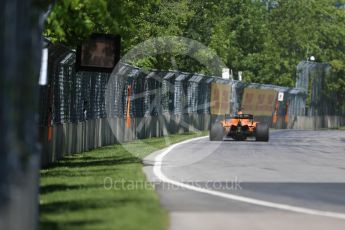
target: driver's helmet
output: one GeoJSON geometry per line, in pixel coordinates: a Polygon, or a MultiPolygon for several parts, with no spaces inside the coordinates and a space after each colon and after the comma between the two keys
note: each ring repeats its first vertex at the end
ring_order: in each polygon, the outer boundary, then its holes
{"type": "Polygon", "coordinates": [[[240,108],[239,109],[237,113],[239,115],[243,115],[243,111],[242,113],[243,108],[242,107],[240,108]]]}

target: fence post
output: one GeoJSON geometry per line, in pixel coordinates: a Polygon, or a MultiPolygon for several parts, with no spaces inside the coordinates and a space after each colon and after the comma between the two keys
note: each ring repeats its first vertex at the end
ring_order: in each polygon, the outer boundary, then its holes
{"type": "Polygon", "coordinates": [[[20,229],[36,229],[38,220],[38,193],[40,152],[37,147],[38,137],[38,126],[35,118],[37,113],[39,68],[41,63],[42,43],[41,37],[43,24],[46,15],[42,12],[47,9],[50,1],[8,0],[3,0],[0,12],[0,42],[2,47],[0,51],[0,61],[3,65],[0,69],[0,147],[0,229],[9,229],[13,230],[20,229]]]}

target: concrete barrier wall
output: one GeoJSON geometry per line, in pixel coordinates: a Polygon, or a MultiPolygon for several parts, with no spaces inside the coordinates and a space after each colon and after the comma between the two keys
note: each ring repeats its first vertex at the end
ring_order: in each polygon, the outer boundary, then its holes
{"type": "Polygon", "coordinates": [[[272,123],[272,117],[266,117],[268,116],[264,117],[255,117],[255,120],[269,124],[270,128],[283,129],[289,129],[306,130],[329,129],[335,129],[345,125],[345,117],[337,116],[299,116],[289,117],[288,123],[286,123],[285,118],[286,117],[280,116],[278,117],[276,125],[272,123]]]}
{"type": "Polygon", "coordinates": [[[75,123],[56,124],[52,128],[52,139],[48,141],[48,127],[41,127],[41,136],[43,151],[41,162],[43,167],[60,159],[66,155],[88,151],[104,146],[145,138],[160,137],[171,134],[183,133],[200,130],[209,130],[210,114],[199,114],[195,113],[182,115],[175,115],[171,113],[166,113],[160,116],[152,117],[131,118],[131,127],[128,129],[125,128],[125,119],[117,117],[111,118],[104,118],[75,123]]]}
{"type": "MultiPolygon", "coordinates": [[[[217,116],[206,114],[199,114],[195,113],[180,115],[176,115],[172,113],[166,113],[160,116],[152,117],[131,118],[131,128],[125,129],[125,119],[117,117],[111,118],[104,118],[75,123],[70,123],[54,125],[52,138],[49,142],[47,138],[48,128],[46,127],[41,128],[43,148],[42,161],[42,165],[45,166],[56,161],[66,155],[70,154],[83,152],[98,148],[103,146],[126,142],[138,139],[150,138],[155,137],[160,137],[171,134],[183,133],[201,130],[208,130],[211,122],[215,122],[218,117],[222,120],[223,116],[217,116]]],[[[268,123],[272,128],[285,129],[296,129],[311,130],[325,128],[337,128],[341,126],[345,126],[345,117],[335,116],[322,116],[314,117],[296,116],[288,119],[290,123],[286,124],[284,118],[279,117],[276,125],[272,125],[272,117],[257,117],[256,120],[268,123]]]]}
{"type": "Polygon", "coordinates": [[[332,129],[342,127],[340,126],[345,126],[345,117],[337,116],[315,116],[311,117],[303,116],[295,116],[289,120],[288,128],[293,129],[297,129],[312,130],[326,128],[332,129]]]}

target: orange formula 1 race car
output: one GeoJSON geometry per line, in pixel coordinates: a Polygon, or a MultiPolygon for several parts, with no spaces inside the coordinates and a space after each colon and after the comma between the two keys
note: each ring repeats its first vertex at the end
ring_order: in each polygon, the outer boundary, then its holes
{"type": "Polygon", "coordinates": [[[267,124],[254,121],[254,116],[250,114],[243,114],[240,112],[235,116],[228,118],[223,119],[225,120],[215,122],[215,124],[211,127],[209,135],[211,141],[221,141],[227,137],[240,141],[246,140],[249,137],[255,137],[256,141],[268,142],[269,138],[269,128],[267,124]]]}

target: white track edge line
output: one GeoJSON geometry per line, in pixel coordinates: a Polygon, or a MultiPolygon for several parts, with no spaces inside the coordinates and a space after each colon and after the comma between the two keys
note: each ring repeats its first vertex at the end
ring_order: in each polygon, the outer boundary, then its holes
{"type": "Polygon", "coordinates": [[[220,197],[241,202],[272,208],[282,210],[300,213],[304,214],[335,218],[345,220],[345,214],[327,211],[323,211],[295,206],[285,204],[266,201],[247,197],[211,190],[206,189],[194,186],[173,180],[164,175],[161,169],[161,163],[163,162],[163,158],[172,150],[176,147],[184,144],[206,138],[207,136],[195,138],[178,143],[171,146],[155,157],[154,162],[153,171],[156,177],[163,182],[171,184],[187,189],[198,192],[220,197]]]}

